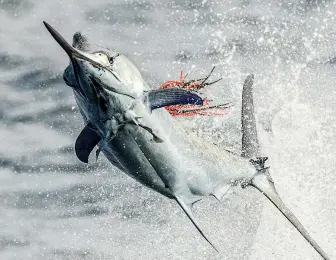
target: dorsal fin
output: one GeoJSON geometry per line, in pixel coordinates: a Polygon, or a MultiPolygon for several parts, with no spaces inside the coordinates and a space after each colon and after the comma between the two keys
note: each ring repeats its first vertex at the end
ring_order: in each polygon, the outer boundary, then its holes
{"type": "Polygon", "coordinates": [[[241,156],[246,158],[250,158],[259,156],[259,143],[257,134],[256,123],[254,114],[253,95],[252,91],[254,75],[250,74],[245,80],[243,88],[242,97],[242,111],[241,115],[242,131],[242,151],[241,156]]]}
{"type": "Polygon", "coordinates": [[[145,102],[149,109],[151,111],[155,109],[167,106],[176,105],[203,105],[203,99],[197,94],[190,91],[185,90],[177,88],[166,88],[164,89],[152,90],[147,93],[145,97],[145,102]]]}

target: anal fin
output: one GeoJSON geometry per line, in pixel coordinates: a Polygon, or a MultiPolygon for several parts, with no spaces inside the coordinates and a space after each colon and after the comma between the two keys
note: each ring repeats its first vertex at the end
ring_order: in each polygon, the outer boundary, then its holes
{"type": "Polygon", "coordinates": [[[186,214],[196,228],[204,239],[218,252],[219,252],[212,242],[209,240],[201,229],[199,225],[193,215],[191,208],[191,204],[186,203],[181,197],[177,196],[175,196],[175,198],[177,202],[186,214]]]}

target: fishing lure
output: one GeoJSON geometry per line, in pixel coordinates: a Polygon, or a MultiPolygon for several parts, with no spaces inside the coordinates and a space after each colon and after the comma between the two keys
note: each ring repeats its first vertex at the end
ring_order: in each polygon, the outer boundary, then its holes
{"type": "MultiPolygon", "coordinates": [[[[226,103],[215,105],[210,105],[211,101],[205,97],[203,100],[203,105],[180,105],[182,104],[167,106],[165,108],[171,115],[176,116],[193,116],[197,115],[210,116],[223,116],[229,113],[229,108],[233,105],[230,103],[226,103]]],[[[194,80],[190,80],[186,81],[187,73],[183,78],[183,73],[181,70],[179,80],[170,80],[165,82],[160,85],[159,89],[174,88],[179,88],[185,90],[191,90],[197,92],[207,86],[213,85],[221,80],[222,78],[216,80],[211,82],[207,82],[209,78],[215,69],[215,65],[210,72],[206,77],[194,80]]]]}

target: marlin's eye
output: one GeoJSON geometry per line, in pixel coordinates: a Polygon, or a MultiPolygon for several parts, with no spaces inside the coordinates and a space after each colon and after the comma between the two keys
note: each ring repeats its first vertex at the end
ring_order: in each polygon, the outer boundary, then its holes
{"type": "Polygon", "coordinates": [[[112,66],[115,60],[115,58],[116,58],[121,54],[119,53],[113,56],[109,56],[109,61],[112,66]]]}
{"type": "Polygon", "coordinates": [[[114,62],[114,57],[109,57],[109,61],[112,66],[114,62]]]}

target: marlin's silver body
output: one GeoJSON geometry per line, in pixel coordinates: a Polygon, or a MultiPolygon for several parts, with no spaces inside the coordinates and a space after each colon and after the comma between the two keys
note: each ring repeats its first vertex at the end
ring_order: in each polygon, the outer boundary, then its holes
{"type": "Polygon", "coordinates": [[[251,179],[256,171],[248,161],[238,157],[227,155],[232,158],[223,157],[215,148],[208,147],[204,144],[200,144],[198,140],[184,130],[173,117],[162,109],[158,110],[149,115],[145,108],[140,105],[136,109],[137,115],[142,116],[142,121],[147,125],[155,127],[164,141],[163,143],[156,143],[152,141],[150,134],[134,125],[129,125],[116,136],[103,151],[107,158],[114,164],[117,159],[123,167],[125,172],[143,184],[161,193],[170,197],[180,196],[190,201],[198,199],[197,196],[215,195],[220,193],[222,188],[232,184],[233,181],[245,179],[251,179]],[[235,168],[229,167],[231,163],[235,165],[235,168]]]}
{"type": "Polygon", "coordinates": [[[89,44],[85,37],[80,34],[75,34],[72,46],[67,43],[51,26],[45,23],[48,30],[70,57],[70,64],[65,71],[64,76],[65,82],[74,89],[75,98],[86,125],[78,139],[87,157],[96,144],[101,150],[111,163],[122,171],[146,186],[177,202],[204,238],[215,248],[200,228],[192,213],[192,205],[205,196],[212,195],[219,199],[223,196],[232,185],[242,184],[256,188],[264,194],[282,213],[325,260],[331,260],[312,238],[296,218],[283,203],[277,193],[267,167],[264,167],[265,158],[258,155],[259,148],[254,117],[252,88],[253,82],[253,76],[247,77],[244,84],[242,98],[242,155],[236,155],[225,151],[221,151],[216,147],[204,143],[191,133],[187,133],[177,121],[163,108],[152,111],[148,109],[147,94],[151,90],[133,63],[124,56],[100,46],[98,50],[96,45],[89,44]],[[154,133],[163,142],[158,142],[153,139],[154,133]],[[94,142],[90,144],[91,136],[94,142]]]}
{"type": "MultiPolygon", "coordinates": [[[[199,140],[192,134],[186,132],[176,120],[164,109],[159,109],[154,111],[150,114],[143,103],[136,103],[134,110],[144,124],[156,130],[164,141],[163,143],[157,143],[151,140],[151,136],[146,130],[142,129],[135,125],[128,125],[115,136],[102,151],[112,164],[116,165],[126,173],[141,183],[162,194],[172,198],[179,196],[190,202],[198,200],[199,196],[214,195],[219,195],[221,190],[231,185],[233,181],[245,179],[251,179],[255,173],[255,169],[246,159],[229,154],[223,154],[214,147],[210,147],[199,140]]],[[[135,67],[127,68],[132,75],[139,74],[135,67]]],[[[85,110],[85,102],[80,102],[78,97],[77,102],[81,110],[85,110]]],[[[103,125],[100,132],[106,132],[103,125]]],[[[84,117],[84,122],[89,120],[84,117]]],[[[142,80],[142,77],[135,80],[142,80]]]]}
{"type": "MultiPolygon", "coordinates": [[[[200,196],[214,195],[220,198],[222,193],[230,186],[238,181],[249,180],[255,175],[255,168],[244,158],[226,152],[222,153],[216,148],[203,143],[191,133],[187,133],[177,120],[164,109],[158,109],[150,113],[143,102],[136,102],[133,110],[140,118],[142,123],[156,130],[164,142],[160,143],[153,142],[149,133],[145,130],[135,125],[128,124],[101,150],[111,163],[144,185],[170,198],[178,196],[191,203],[200,199],[200,196]]],[[[143,91],[150,91],[149,87],[134,64],[125,55],[119,54],[112,65],[120,80],[134,90],[132,94],[139,97],[143,91]]],[[[102,138],[107,131],[104,121],[113,115],[109,115],[97,108],[97,104],[88,102],[78,91],[74,91],[77,103],[85,123],[94,123],[100,131],[102,138]]],[[[117,97],[110,102],[113,110],[117,113],[125,112],[133,101],[132,97],[114,93],[117,97]]],[[[115,82],[116,86],[121,83],[115,82]]],[[[79,61],[86,64],[86,61],[79,61]]]]}

